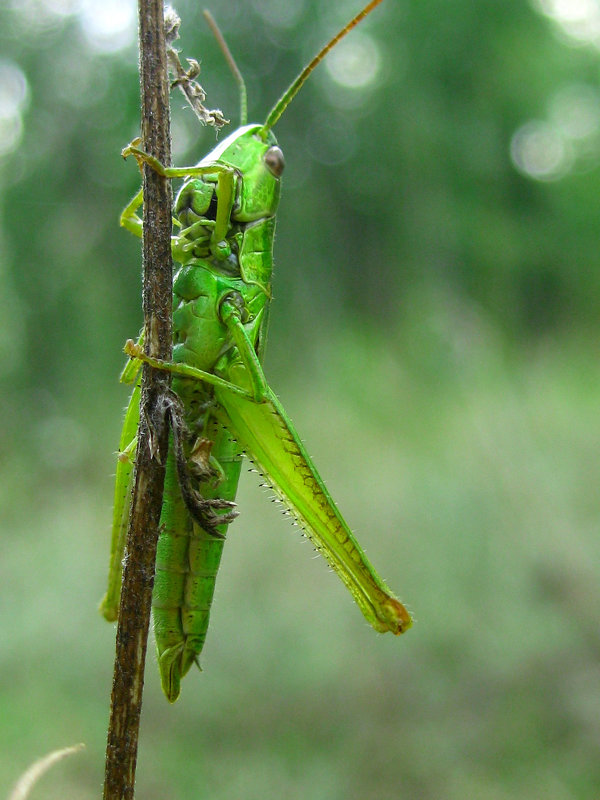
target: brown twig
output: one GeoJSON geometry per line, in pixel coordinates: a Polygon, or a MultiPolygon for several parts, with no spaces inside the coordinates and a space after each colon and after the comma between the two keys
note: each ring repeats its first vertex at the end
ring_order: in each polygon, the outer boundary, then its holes
{"type": "MultiPolygon", "coordinates": [[[[144,366],[135,478],[131,509],[116,642],[116,652],[106,758],[104,800],[131,800],[133,796],[146,650],[168,440],[164,398],[169,387],[169,373],[144,366]]],[[[171,318],[172,266],[170,243],[172,202],[170,182],[144,165],[143,302],[146,352],[154,357],[171,360],[171,318]]],[[[165,165],[170,165],[169,97],[162,0],[139,0],[141,115],[143,148],[165,165]]]]}

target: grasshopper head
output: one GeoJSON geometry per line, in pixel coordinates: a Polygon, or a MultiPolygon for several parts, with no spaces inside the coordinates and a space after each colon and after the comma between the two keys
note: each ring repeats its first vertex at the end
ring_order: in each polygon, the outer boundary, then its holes
{"type": "Polygon", "coordinates": [[[284,165],[283,155],[272,132],[263,133],[262,125],[245,125],[236,130],[214,148],[197,166],[203,168],[201,176],[188,179],[179,192],[175,205],[175,212],[182,228],[180,240],[184,243],[178,260],[183,264],[195,259],[209,259],[219,270],[231,275],[240,275],[245,283],[260,286],[265,294],[269,297],[272,268],[272,246],[276,215],[280,194],[280,180],[284,165]],[[220,202],[226,202],[231,201],[226,219],[226,228],[215,238],[219,216],[220,202]],[[229,175],[231,194],[225,194],[220,178],[224,174],[229,175]]]}
{"type": "MultiPolygon", "coordinates": [[[[263,236],[271,236],[271,243],[280,194],[280,179],[284,166],[283,155],[273,134],[262,135],[262,125],[245,125],[236,130],[214,148],[198,165],[206,170],[201,176],[188,179],[181,188],[175,203],[175,212],[182,229],[183,249],[177,260],[184,264],[192,258],[215,258],[234,273],[244,271],[241,247],[256,254],[250,259],[245,259],[246,264],[262,260],[259,254],[270,246],[263,236]],[[223,166],[232,176],[232,202],[229,213],[227,231],[222,231],[221,236],[226,237],[226,248],[220,248],[224,256],[212,248],[219,201],[219,175],[223,173],[223,166]]],[[[262,284],[270,280],[270,266],[269,277],[245,276],[249,280],[262,284]]]]}
{"type": "Polygon", "coordinates": [[[276,215],[280,194],[280,180],[284,167],[284,157],[271,130],[264,137],[262,125],[247,125],[239,128],[222,141],[200,164],[218,163],[234,168],[239,176],[232,218],[237,222],[245,223],[276,215]]]}

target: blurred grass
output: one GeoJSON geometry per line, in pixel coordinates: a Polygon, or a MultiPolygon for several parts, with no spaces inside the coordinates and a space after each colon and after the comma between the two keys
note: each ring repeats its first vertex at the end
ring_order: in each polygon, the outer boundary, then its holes
{"type": "MultiPolygon", "coordinates": [[[[587,342],[547,341],[528,351],[507,353],[493,331],[444,297],[415,310],[415,322],[392,334],[359,325],[328,333],[290,369],[284,364],[288,345],[272,336],[272,379],[329,485],[372,560],[415,613],[417,625],[401,639],[377,635],[367,627],[343,588],[271,503],[250,474],[241,482],[239,520],[232,527],[220,575],[202,674],[190,673],[179,702],[170,708],[161,695],[153,655],[149,660],[138,779],[139,798],[401,798],[594,798],[598,783],[599,685],[597,490],[594,468],[598,446],[598,360],[587,342]]],[[[55,484],[53,473],[31,498],[25,477],[4,501],[13,527],[2,548],[2,749],[0,781],[7,787],[32,759],[52,748],[82,739],[89,749],[46,776],[37,796],[92,798],[99,792],[111,671],[112,630],[94,611],[103,590],[108,548],[110,484],[100,468],[93,479],[75,469],[55,484]]]]}

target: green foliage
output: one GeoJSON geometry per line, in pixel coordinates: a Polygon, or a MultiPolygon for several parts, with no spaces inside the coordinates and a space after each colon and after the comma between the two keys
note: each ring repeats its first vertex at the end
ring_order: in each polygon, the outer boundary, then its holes
{"type": "MultiPolygon", "coordinates": [[[[150,662],[139,768],[140,798],[301,798],[593,798],[598,786],[598,480],[598,261],[598,50],[584,43],[575,49],[554,22],[523,1],[427,3],[384,3],[355,36],[366,47],[357,75],[369,69],[369,35],[381,59],[374,81],[354,90],[332,80],[333,65],[321,65],[275,129],[287,163],[275,251],[277,272],[266,370],[333,493],[372,557],[416,614],[416,627],[399,640],[375,636],[325,569],[250,480],[239,495],[241,516],[229,533],[202,674],[191,678],[179,705],[167,708],[150,662]],[[532,122],[547,137],[519,152],[516,134],[532,122]]],[[[118,213],[137,188],[138,174],[118,154],[139,128],[136,48],[98,50],[78,15],[59,17],[50,5],[32,0],[0,8],[4,65],[16,66],[27,83],[10,82],[22,127],[20,140],[1,113],[4,155],[0,157],[0,340],[3,434],[0,693],[1,776],[6,789],[36,756],[81,739],[87,753],[60,767],[72,797],[96,797],[101,778],[114,635],[95,612],[106,580],[113,462],[125,397],[117,382],[123,341],[139,328],[139,244],[117,228],[118,213]]],[[[354,4],[256,2],[212,7],[248,83],[250,121],[260,122],[288,82],[333,30],[357,10],[354,4]]],[[[198,4],[180,3],[183,54],[201,58],[208,102],[236,122],[237,90],[201,18],[198,4]]],[[[192,164],[215,142],[176,97],[173,112],[175,161],[192,164]]],[[[336,67],[347,82],[354,73],[350,52],[336,67]]]]}

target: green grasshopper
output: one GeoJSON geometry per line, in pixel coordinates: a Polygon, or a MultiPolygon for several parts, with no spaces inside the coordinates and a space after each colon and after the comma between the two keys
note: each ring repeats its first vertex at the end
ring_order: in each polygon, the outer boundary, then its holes
{"type": "MultiPolygon", "coordinates": [[[[236,515],[233,508],[244,451],[351,592],[364,616],[377,631],[401,634],[411,626],[411,616],[375,572],[337,508],[285,412],[267,382],[262,369],[271,291],[274,231],[284,159],[271,130],[311,72],[335,44],[382,0],[373,0],[320,51],[277,102],[263,124],[243,124],[194,167],[166,168],[132,143],[125,151],[169,178],[186,178],[174,204],[176,231],[172,238],[173,257],[180,265],[173,284],[173,362],[158,361],[145,355],[140,343],[128,342],[125,349],[130,358],[121,380],[136,383],[126,414],[119,447],[108,590],[100,609],[111,622],[117,615],[139,411],[140,391],[137,374],[142,361],[173,373],[172,427],[166,473],[153,598],[153,620],[163,692],[172,703],[180,693],[180,680],[198,660],[206,637],[213,592],[227,528],[236,515]]],[[[136,212],[143,202],[141,190],[124,210],[120,224],[141,237],[142,223],[136,212]]]]}

